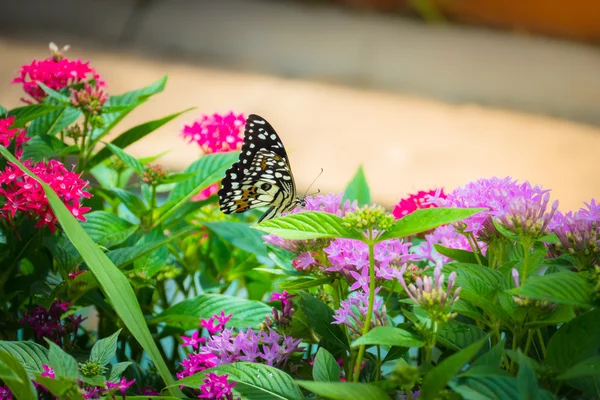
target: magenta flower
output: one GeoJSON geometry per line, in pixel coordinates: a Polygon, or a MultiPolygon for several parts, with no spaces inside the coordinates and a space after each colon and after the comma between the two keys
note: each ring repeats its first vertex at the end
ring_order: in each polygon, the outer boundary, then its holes
{"type": "MultiPolygon", "coordinates": [[[[0,172],[0,195],[4,196],[6,200],[4,205],[0,208],[2,217],[9,219],[14,218],[17,212],[21,212],[33,219],[38,219],[36,227],[47,225],[51,232],[55,231],[57,220],[49,205],[42,187],[37,181],[25,174],[12,163],[8,163],[4,171],[0,172]]],[[[84,191],[89,182],[81,179],[78,174],[68,171],[59,161],[51,160],[46,163],[42,162],[35,164],[28,160],[23,163],[42,180],[54,189],[58,196],[65,204],[74,217],[82,221],[86,220],[83,214],[92,209],[88,207],[81,207],[81,199],[92,197],[91,193],[84,191]]]]}
{"type": "Polygon", "coordinates": [[[159,392],[151,386],[147,386],[143,388],[140,391],[142,395],[149,396],[160,396],[160,392],[159,392]]]}
{"type": "Polygon", "coordinates": [[[199,335],[198,331],[195,331],[192,335],[191,337],[181,336],[181,339],[185,342],[181,345],[185,347],[188,346],[194,347],[192,348],[197,349],[200,344],[205,342],[207,338],[203,338],[199,337],[199,335]]]}
{"type": "Polygon", "coordinates": [[[200,387],[200,393],[197,398],[203,399],[224,400],[233,400],[233,394],[231,390],[236,384],[236,382],[228,383],[228,375],[224,375],[220,376],[213,373],[208,373],[201,386],[200,387]]]}
{"type": "Polygon", "coordinates": [[[201,319],[201,323],[198,325],[202,328],[206,328],[208,332],[211,336],[215,334],[224,330],[227,322],[231,319],[232,315],[226,316],[222,310],[220,315],[216,314],[211,317],[207,320],[205,319],[201,319]],[[215,326],[215,320],[218,321],[215,326]]]}
{"type": "Polygon", "coordinates": [[[427,202],[430,196],[435,196],[435,198],[443,199],[447,198],[442,189],[436,189],[438,190],[420,191],[416,194],[410,194],[407,198],[403,199],[394,207],[393,214],[396,219],[399,219],[419,209],[437,207],[435,204],[427,202]]]}
{"type": "Polygon", "coordinates": [[[61,318],[62,314],[67,311],[70,303],[63,302],[57,300],[47,309],[41,306],[37,306],[23,313],[23,317],[19,322],[29,326],[37,338],[47,338],[60,345],[63,338],[71,334],[76,334],[79,325],[72,323],[77,320],[71,315],[69,319],[63,321],[61,318]]]}
{"type": "MultiPolygon", "coordinates": [[[[347,300],[341,302],[341,307],[335,311],[332,324],[345,324],[349,329],[353,338],[361,336],[364,325],[365,317],[368,313],[369,293],[360,290],[350,294],[347,300]]],[[[374,301],[373,313],[371,321],[371,328],[378,326],[388,325],[387,319],[386,308],[382,299],[376,297],[374,301]]],[[[380,290],[377,287],[375,294],[380,290]]]]}
{"type": "Polygon", "coordinates": [[[205,154],[226,152],[239,150],[243,143],[243,128],[247,118],[242,114],[235,114],[233,111],[223,115],[216,113],[212,115],[202,115],[201,118],[190,125],[185,125],[182,133],[185,138],[189,140],[197,143],[205,154]]]}
{"type": "Polygon", "coordinates": [[[56,58],[51,57],[40,61],[34,59],[31,64],[22,66],[17,77],[13,79],[12,83],[18,83],[22,85],[24,91],[28,94],[36,101],[41,103],[47,96],[45,92],[39,86],[36,82],[41,82],[50,88],[57,91],[69,86],[94,79],[97,86],[103,86],[106,84],[100,80],[100,77],[93,68],[89,66],[89,62],[83,62],[80,60],[71,61],[65,58],[56,58]]]}
{"type": "Polygon", "coordinates": [[[21,128],[11,128],[14,122],[16,117],[12,116],[13,117],[0,118],[0,144],[5,147],[9,147],[13,142],[15,145],[15,155],[19,158],[21,157],[23,144],[32,138],[26,137],[25,129],[21,128]]]}
{"type": "Polygon", "coordinates": [[[13,396],[11,390],[5,385],[0,385],[0,400],[13,400],[13,396]]]}
{"type": "MultiPolygon", "coordinates": [[[[282,311],[280,312],[275,308],[272,309],[272,313],[274,320],[275,324],[280,327],[288,326],[291,322],[293,315],[295,311],[293,308],[293,302],[291,299],[297,295],[290,295],[285,289],[282,293],[273,293],[269,301],[276,301],[280,300],[282,305],[282,311]]],[[[270,320],[267,320],[267,324],[269,324],[270,320]]]]}
{"type": "Polygon", "coordinates": [[[83,88],[77,90],[70,88],[69,90],[71,94],[70,101],[73,106],[81,109],[87,115],[96,115],[100,114],[102,107],[109,99],[108,95],[102,90],[100,86],[92,86],[85,82],[83,88]]]}
{"type": "Polygon", "coordinates": [[[43,364],[42,365],[43,371],[41,375],[43,377],[48,377],[52,379],[54,379],[56,378],[54,368],[47,366],[49,365],[43,364]]]}
{"type": "Polygon", "coordinates": [[[100,388],[96,387],[89,387],[87,388],[82,388],[82,394],[85,400],[86,399],[96,399],[100,398],[101,393],[100,392],[100,388]]]}
{"type": "Polygon", "coordinates": [[[217,358],[214,354],[206,353],[190,353],[185,360],[183,360],[181,364],[184,370],[177,374],[178,380],[188,376],[191,376],[206,369],[211,368],[217,365],[217,358]]]}
{"type": "Polygon", "coordinates": [[[134,383],[135,383],[135,379],[129,381],[124,377],[122,377],[120,381],[116,383],[108,381],[106,384],[108,390],[115,390],[121,392],[121,393],[124,399],[126,396],[126,392],[130,386],[134,383]]]}

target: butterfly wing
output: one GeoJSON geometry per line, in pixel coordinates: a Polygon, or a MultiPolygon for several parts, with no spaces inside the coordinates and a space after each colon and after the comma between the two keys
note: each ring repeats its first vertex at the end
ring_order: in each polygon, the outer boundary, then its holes
{"type": "Polygon", "coordinates": [[[253,114],[248,117],[245,128],[245,136],[239,160],[228,169],[222,183],[222,187],[219,192],[221,211],[227,214],[243,212],[258,207],[270,206],[269,210],[264,214],[261,220],[268,219],[279,213],[284,212],[295,206],[295,184],[285,149],[278,135],[269,123],[259,116],[253,114]]]}

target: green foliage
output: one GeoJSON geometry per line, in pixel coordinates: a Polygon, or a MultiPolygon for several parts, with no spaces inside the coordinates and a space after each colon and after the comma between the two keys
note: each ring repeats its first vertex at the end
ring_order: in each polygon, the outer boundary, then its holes
{"type": "Polygon", "coordinates": [[[371,330],[365,335],[359,338],[352,343],[352,347],[357,347],[361,345],[384,345],[404,347],[411,348],[409,347],[414,347],[418,348],[423,346],[424,342],[417,336],[409,332],[402,329],[384,326],[376,327],[371,330]]]}
{"type": "Polygon", "coordinates": [[[330,382],[338,382],[340,379],[340,367],[333,356],[328,351],[323,348],[320,348],[317,353],[315,357],[313,369],[313,378],[315,381],[330,382]]]}
{"type": "Polygon", "coordinates": [[[356,173],[346,188],[344,192],[344,196],[343,201],[347,200],[352,201],[356,200],[359,206],[366,205],[371,203],[370,191],[363,168],[364,167],[360,166],[356,173]]]}
{"type": "Polygon", "coordinates": [[[389,400],[389,396],[380,388],[374,385],[359,383],[324,382],[308,381],[297,381],[298,385],[318,395],[323,398],[337,400],[355,399],[358,400],[389,400]]]}
{"type": "Polygon", "coordinates": [[[341,218],[335,215],[327,213],[315,211],[309,211],[300,213],[261,222],[255,226],[255,228],[276,236],[286,239],[296,240],[300,240],[324,238],[345,238],[358,239],[359,235],[355,232],[344,227],[341,218]]]}

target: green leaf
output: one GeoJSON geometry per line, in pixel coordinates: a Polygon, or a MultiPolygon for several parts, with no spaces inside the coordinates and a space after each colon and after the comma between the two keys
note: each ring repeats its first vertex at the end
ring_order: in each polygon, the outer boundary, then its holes
{"type": "Polygon", "coordinates": [[[557,305],[551,312],[551,313],[543,317],[526,323],[525,327],[532,329],[544,326],[556,326],[572,320],[576,315],[573,309],[573,306],[565,305],[557,305]]]}
{"type": "Polygon", "coordinates": [[[512,293],[528,297],[533,299],[547,301],[555,303],[580,306],[587,307],[591,307],[592,301],[593,288],[586,278],[577,273],[565,270],[548,275],[540,276],[530,276],[523,285],[509,291],[512,293]]]}
{"type": "Polygon", "coordinates": [[[38,86],[51,98],[57,101],[66,105],[72,104],[71,103],[69,97],[66,96],[50,88],[43,83],[39,81],[37,81],[38,86]]]}
{"type": "Polygon", "coordinates": [[[68,146],[56,137],[48,135],[41,135],[34,137],[23,145],[22,160],[31,159],[37,162],[50,159],[57,156],[74,152],[78,149],[76,146],[68,146]]]}
{"type": "Polygon", "coordinates": [[[63,107],[63,108],[53,111],[34,119],[29,125],[27,131],[30,136],[54,135],[77,121],[83,115],[80,109],[69,106],[63,107]]]}
{"type": "Polygon", "coordinates": [[[133,169],[138,173],[142,173],[144,170],[144,168],[140,161],[134,157],[128,154],[120,148],[111,143],[106,143],[106,147],[121,160],[124,164],[133,169]]]}
{"type": "Polygon", "coordinates": [[[48,350],[42,346],[36,343],[27,341],[0,341],[0,350],[3,350],[9,353],[18,360],[20,364],[24,366],[30,377],[33,378],[35,372],[39,372],[43,371],[43,364],[49,365],[48,354],[48,350]]]}
{"type": "Polygon", "coordinates": [[[433,400],[437,397],[439,393],[448,383],[453,376],[460,371],[462,367],[470,361],[477,353],[487,339],[486,337],[445,359],[427,373],[424,378],[420,398],[422,400],[433,400]]]}
{"type": "Polygon", "coordinates": [[[344,195],[343,202],[347,200],[352,201],[356,200],[359,206],[366,205],[371,203],[370,191],[364,172],[362,164],[344,191],[344,195]]]}
{"type": "Polygon", "coordinates": [[[563,373],[558,376],[557,379],[566,380],[576,378],[586,377],[593,376],[600,376],[600,355],[596,355],[586,359],[575,365],[563,373]]]}
{"type": "Polygon", "coordinates": [[[311,325],[311,328],[318,334],[327,339],[337,347],[344,349],[348,348],[347,338],[339,325],[332,324],[334,312],[328,305],[311,295],[303,292],[301,295],[300,307],[306,316],[311,325]]]}
{"type": "Polygon", "coordinates": [[[121,363],[114,364],[111,369],[110,376],[108,380],[112,382],[116,382],[120,380],[121,376],[126,369],[133,363],[131,362],[119,362],[121,363]]]}
{"type": "Polygon", "coordinates": [[[350,399],[355,400],[389,400],[387,393],[380,388],[374,385],[362,383],[323,382],[307,381],[296,381],[298,385],[316,394],[320,397],[328,399],[341,400],[346,400],[350,399]]]}
{"type": "Polygon", "coordinates": [[[1,105],[0,106],[0,117],[1,115],[3,119],[4,117],[8,112],[8,110],[4,107],[1,105]]]}
{"type": "Polygon", "coordinates": [[[131,213],[139,218],[143,215],[148,211],[147,207],[139,196],[127,190],[119,188],[111,188],[110,190],[122,203],[131,213]]]}
{"type": "Polygon", "coordinates": [[[198,173],[199,172],[195,172],[189,173],[181,172],[179,173],[172,173],[168,175],[168,176],[161,180],[161,185],[168,185],[185,181],[189,179],[198,173]]]}
{"type": "Polygon", "coordinates": [[[600,309],[597,308],[579,316],[567,323],[562,325],[549,341],[547,347],[546,363],[558,373],[563,373],[567,371],[572,367],[585,360],[596,355],[600,349],[600,342],[598,339],[600,336],[600,309]]]}
{"type": "Polygon", "coordinates": [[[333,356],[327,350],[323,348],[319,348],[314,360],[314,364],[312,373],[314,381],[333,382],[339,382],[340,378],[340,367],[333,356]]]}
{"type": "MultiPolygon", "coordinates": [[[[151,278],[159,272],[161,268],[167,264],[169,253],[167,246],[163,245],[155,250],[137,259],[134,264],[134,272],[143,275],[147,278],[151,278]]],[[[136,245],[136,246],[142,246],[145,244],[151,244],[163,241],[169,242],[162,229],[154,229],[144,235],[136,245]]]]}
{"type": "Polygon", "coordinates": [[[17,399],[22,400],[33,400],[37,399],[34,387],[24,367],[17,358],[16,358],[4,349],[0,349],[0,378],[9,388],[17,399]]]}
{"type": "Polygon", "coordinates": [[[52,393],[56,398],[74,400],[82,400],[84,399],[75,379],[62,378],[57,375],[57,378],[52,378],[38,374],[36,376],[36,381],[42,385],[52,393]]]}
{"type": "Polygon", "coordinates": [[[258,301],[217,294],[203,294],[194,298],[185,300],[170,307],[149,321],[153,324],[164,322],[168,325],[178,327],[187,330],[197,327],[200,318],[204,319],[208,319],[215,314],[220,314],[222,310],[227,314],[233,314],[233,315],[227,326],[242,329],[250,327],[256,328],[260,323],[264,322],[264,318],[271,313],[271,307],[263,303],[258,301]]]}
{"type": "Polygon", "coordinates": [[[178,381],[177,384],[196,389],[202,384],[207,373],[214,373],[220,375],[228,374],[228,381],[237,383],[233,389],[245,398],[256,400],[278,399],[295,400],[304,400],[304,397],[294,380],[287,374],[279,369],[258,363],[238,362],[207,369],[190,377],[184,378],[178,381]]]}
{"type": "MultiPolygon", "coordinates": [[[[132,128],[123,133],[109,143],[118,148],[123,149],[148,135],[182,114],[192,109],[192,107],[183,111],[169,115],[160,119],[147,122],[132,128]]],[[[107,148],[104,148],[94,155],[88,162],[85,167],[89,169],[100,163],[111,156],[111,149],[107,148]]]]}
{"type": "Polygon", "coordinates": [[[537,383],[537,379],[534,367],[529,361],[523,354],[519,352],[519,356],[520,360],[519,365],[519,370],[517,378],[517,382],[520,399],[535,400],[538,398],[539,388],[537,383]]]}
{"type": "Polygon", "coordinates": [[[480,328],[474,325],[461,323],[456,321],[452,321],[441,327],[438,332],[438,339],[439,343],[455,351],[466,348],[473,343],[478,341],[485,337],[484,331],[480,328]]]}
{"type": "MultiPolygon", "coordinates": [[[[65,106],[60,106],[44,104],[34,104],[13,109],[8,112],[8,117],[15,116],[15,120],[11,126],[11,127],[16,128],[20,128],[24,127],[29,122],[35,119],[43,116],[50,113],[64,110],[65,106]]],[[[36,133],[27,132],[31,135],[36,133]]]]}
{"type": "Polygon", "coordinates": [[[504,355],[504,343],[505,345],[504,338],[487,352],[481,356],[473,363],[471,367],[484,366],[495,368],[500,368],[501,366],[504,355]]]}
{"type": "Polygon", "coordinates": [[[278,283],[281,290],[293,291],[307,289],[320,286],[331,283],[332,279],[328,277],[315,279],[306,277],[302,277],[300,278],[278,283]]]}
{"type": "Polygon", "coordinates": [[[516,378],[512,377],[496,375],[488,376],[476,376],[458,380],[458,382],[450,382],[449,386],[466,400],[497,400],[520,399],[518,391],[518,383],[516,378]]]}
{"type": "Polygon", "coordinates": [[[307,211],[265,221],[253,226],[254,229],[258,229],[285,239],[298,240],[302,240],[322,238],[341,238],[362,239],[358,233],[346,228],[342,224],[342,218],[330,213],[315,211],[307,211]]]}
{"type": "Polygon", "coordinates": [[[86,214],[86,221],[81,224],[84,229],[94,242],[103,247],[108,248],[119,245],[125,241],[138,227],[112,213],[101,211],[93,211],[86,214]]]}
{"type": "Polygon", "coordinates": [[[455,249],[446,247],[438,244],[434,244],[435,250],[442,255],[450,258],[455,261],[464,263],[473,264],[478,264],[478,257],[482,264],[482,265],[487,266],[488,264],[487,258],[480,254],[476,256],[473,252],[460,249],[455,249]]]}
{"type": "Polygon", "coordinates": [[[365,335],[361,336],[351,344],[351,347],[357,347],[361,345],[385,345],[405,347],[415,347],[419,348],[424,346],[424,341],[417,336],[409,332],[399,328],[384,326],[380,326],[372,329],[365,335]]]}
{"type": "MultiPolygon", "coordinates": [[[[135,293],[126,277],[112,264],[108,258],[93,241],[61,201],[51,187],[41,180],[21,163],[5,148],[0,145],[0,153],[10,161],[14,163],[24,172],[38,181],[44,190],[53,211],[66,235],[75,246],[94,275],[102,291],[110,302],[123,323],[146,351],[166,384],[170,386],[173,382],[173,378],[161,355],[147,326],[135,293]]],[[[175,387],[170,390],[175,395],[181,395],[181,391],[175,387]]]]}
{"type": "Polygon", "coordinates": [[[117,346],[118,337],[122,329],[120,329],[108,337],[98,340],[94,345],[91,351],[90,360],[95,362],[102,366],[107,365],[112,359],[115,355],[117,346]]]}
{"type": "Polygon", "coordinates": [[[258,231],[250,228],[248,224],[240,222],[234,222],[225,221],[221,222],[212,222],[204,224],[206,227],[221,238],[229,242],[236,247],[258,256],[264,261],[271,263],[271,261],[268,256],[266,245],[264,243],[262,234],[258,231]]]}
{"type": "Polygon", "coordinates": [[[412,213],[405,216],[397,221],[391,230],[383,234],[379,241],[395,238],[400,238],[405,237],[430,230],[438,226],[462,220],[484,210],[483,208],[429,208],[427,209],[421,209],[417,210],[412,213]]]}
{"type": "Polygon", "coordinates": [[[46,340],[49,345],[49,352],[48,356],[50,365],[54,368],[56,376],[61,377],[72,379],[77,379],[78,375],[78,366],[77,362],[71,355],[67,354],[64,350],[54,343],[46,339],[46,340]]]}

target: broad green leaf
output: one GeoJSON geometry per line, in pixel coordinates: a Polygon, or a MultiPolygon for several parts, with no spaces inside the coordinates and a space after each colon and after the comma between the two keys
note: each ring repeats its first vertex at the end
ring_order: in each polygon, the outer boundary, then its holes
{"type": "MultiPolygon", "coordinates": [[[[134,272],[142,275],[147,278],[151,278],[159,272],[161,268],[167,264],[169,253],[167,246],[163,245],[155,250],[140,257],[134,263],[134,272]]],[[[168,240],[162,229],[154,229],[144,235],[136,245],[136,247],[168,240]]]]}
{"type": "Polygon", "coordinates": [[[438,332],[438,342],[446,347],[456,351],[467,347],[473,343],[478,341],[485,337],[485,332],[480,328],[474,325],[462,323],[456,321],[452,321],[441,327],[438,332]]]}
{"type": "Polygon", "coordinates": [[[259,400],[277,399],[296,400],[303,400],[305,399],[297,385],[289,375],[277,368],[258,363],[238,362],[207,369],[192,376],[181,379],[176,384],[196,389],[202,384],[207,373],[215,373],[219,375],[228,375],[228,381],[237,383],[234,388],[236,392],[248,399],[259,400]]]}
{"type": "MultiPolygon", "coordinates": [[[[19,128],[24,127],[29,122],[35,119],[56,111],[60,111],[64,109],[64,106],[60,106],[44,104],[34,104],[13,109],[8,112],[8,117],[15,116],[15,121],[11,127],[15,128],[19,128]]],[[[33,133],[29,132],[30,136],[33,133]]]]}
{"type": "Polygon", "coordinates": [[[521,399],[519,396],[517,379],[513,377],[496,375],[488,376],[477,376],[460,379],[456,381],[452,381],[448,384],[453,390],[462,396],[465,400],[494,400],[521,399]]]}
{"type": "Polygon", "coordinates": [[[75,379],[62,378],[57,375],[56,378],[52,378],[45,376],[41,376],[41,374],[36,374],[36,381],[42,385],[52,393],[56,398],[74,400],[85,400],[81,392],[75,379]]]}
{"type": "Polygon", "coordinates": [[[242,329],[250,327],[256,328],[260,323],[264,322],[264,318],[271,313],[271,307],[259,301],[249,300],[241,298],[217,294],[203,294],[194,298],[185,300],[170,307],[149,321],[154,324],[163,322],[168,325],[178,327],[187,330],[197,327],[200,319],[208,319],[215,314],[220,314],[222,310],[227,314],[233,314],[233,315],[227,326],[242,329]]]}
{"type": "MultiPolygon", "coordinates": [[[[147,326],[135,293],[126,277],[112,264],[108,258],[92,240],[58,197],[51,187],[42,181],[14,157],[5,147],[0,146],[0,152],[10,161],[16,164],[20,169],[40,183],[59,222],[66,235],[75,246],[96,278],[101,289],[124,324],[147,352],[166,384],[171,385],[174,380],[159,351],[147,326]]],[[[174,395],[181,395],[181,391],[176,387],[170,389],[174,395]]]]}
{"type": "Polygon", "coordinates": [[[0,341],[0,350],[3,350],[9,353],[19,361],[25,368],[31,378],[33,378],[35,372],[41,372],[43,369],[42,365],[44,364],[48,365],[49,362],[48,357],[48,350],[42,346],[36,343],[27,341],[0,341]]]}
{"type": "Polygon", "coordinates": [[[340,382],[340,367],[333,356],[324,348],[320,348],[315,356],[312,374],[315,381],[332,382],[340,382]]]}
{"type": "Polygon", "coordinates": [[[355,400],[389,400],[390,398],[385,391],[374,385],[363,383],[322,382],[308,381],[296,381],[298,385],[314,393],[323,398],[337,400],[346,400],[350,399],[355,400]]]}
{"type": "Polygon", "coordinates": [[[118,337],[122,329],[120,329],[108,337],[98,340],[94,345],[91,351],[90,360],[95,362],[102,366],[107,365],[112,359],[115,355],[117,346],[118,337]]]}
{"type": "MultiPolygon", "coordinates": [[[[191,108],[180,112],[169,115],[160,119],[147,122],[132,128],[123,133],[109,143],[118,148],[123,149],[148,135],[180,115],[192,109],[191,108]]],[[[86,165],[86,168],[92,168],[111,156],[112,153],[110,148],[104,148],[97,153],[90,159],[86,165]]]]}
{"type": "Polygon", "coordinates": [[[120,380],[121,376],[126,369],[133,363],[131,362],[119,362],[121,363],[114,364],[111,369],[110,374],[110,376],[108,380],[112,382],[116,382],[120,380]]]}
{"type": "Polygon", "coordinates": [[[549,275],[529,277],[523,285],[510,291],[512,293],[525,296],[533,299],[547,301],[555,303],[580,306],[585,307],[591,307],[592,302],[593,289],[588,280],[579,274],[569,271],[561,271],[549,275]]]}
{"type": "Polygon", "coordinates": [[[488,264],[487,258],[480,254],[476,256],[473,252],[460,249],[455,249],[443,246],[439,244],[434,244],[434,247],[437,252],[455,261],[463,263],[474,264],[478,264],[478,257],[483,266],[487,266],[488,264]]]}
{"type": "Polygon", "coordinates": [[[532,329],[544,326],[556,326],[569,321],[573,319],[576,315],[573,309],[573,306],[565,305],[560,305],[555,306],[551,313],[545,316],[526,323],[525,327],[532,329]]]}
{"type": "Polygon", "coordinates": [[[563,373],[567,371],[572,367],[589,358],[597,355],[600,348],[600,313],[600,309],[597,308],[579,316],[567,323],[562,325],[549,341],[547,347],[546,363],[558,373],[563,373]]]}
{"type": "Polygon", "coordinates": [[[557,377],[557,379],[564,380],[592,376],[600,376],[600,355],[596,355],[586,359],[575,365],[557,377]]]}
{"type": "Polygon", "coordinates": [[[109,189],[122,203],[132,214],[138,217],[138,218],[147,213],[148,210],[145,203],[143,201],[139,196],[132,192],[124,189],[118,188],[109,189]]]}
{"type": "Polygon", "coordinates": [[[258,229],[285,239],[298,240],[302,240],[324,238],[341,238],[362,239],[358,233],[344,227],[342,223],[342,219],[336,215],[328,213],[316,211],[307,211],[267,220],[253,226],[253,228],[258,229]]]}
{"type": "Polygon", "coordinates": [[[60,103],[67,105],[71,104],[69,97],[50,88],[43,83],[39,81],[37,81],[38,86],[51,98],[55,100],[60,103]]]}
{"type": "Polygon", "coordinates": [[[484,210],[483,208],[429,208],[427,209],[421,209],[417,210],[412,213],[405,216],[397,221],[391,230],[383,234],[379,241],[395,238],[400,238],[405,237],[419,233],[424,232],[439,226],[462,220],[484,210]]]}
{"type": "Polygon", "coordinates": [[[108,248],[119,245],[125,241],[138,227],[112,213],[101,211],[93,211],[86,214],[86,221],[81,224],[86,232],[94,242],[103,247],[108,248]]]}
{"type": "Polygon", "coordinates": [[[78,376],[78,365],[75,359],[56,344],[46,339],[46,340],[49,345],[49,352],[48,356],[50,365],[54,368],[57,377],[62,377],[70,379],[76,379],[78,376]]]}
{"type": "Polygon", "coordinates": [[[25,160],[30,159],[37,162],[45,160],[61,155],[65,155],[74,152],[78,150],[77,146],[69,146],[54,136],[46,135],[42,135],[34,137],[23,145],[23,151],[21,159],[25,160]]]}
{"type": "Polygon", "coordinates": [[[128,154],[120,148],[111,143],[106,143],[106,147],[115,155],[126,165],[131,168],[133,168],[136,172],[141,173],[144,171],[144,168],[140,161],[134,157],[128,154]]]}
{"type": "Polygon", "coordinates": [[[267,249],[262,237],[264,236],[258,231],[250,228],[248,224],[240,222],[234,222],[224,221],[222,222],[215,222],[205,223],[204,225],[211,231],[234,246],[261,257],[262,261],[267,260],[268,263],[272,263],[268,256],[267,249]]]}
{"type": "Polygon", "coordinates": [[[279,283],[279,289],[284,290],[290,291],[301,290],[316,287],[331,283],[332,279],[328,277],[315,279],[306,277],[302,277],[300,278],[291,280],[279,283]]]}
{"type": "Polygon", "coordinates": [[[399,328],[384,326],[380,326],[372,329],[365,335],[352,342],[351,347],[357,347],[361,345],[384,345],[404,347],[421,347],[424,345],[424,341],[417,336],[409,332],[399,328]]]}
{"type": "Polygon", "coordinates": [[[334,312],[328,305],[311,295],[303,292],[301,295],[300,307],[306,316],[312,329],[321,336],[327,339],[338,348],[347,349],[348,345],[347,338],[339,325],[333,324],[332,325],[334,312]]]}
{"type": "Polygon", "coordinates": [[[178,173],[172,173],[168,175],[168,176],[161,180],[161,185],[159,188],[162,192],[163,184],[165,188],[171,186],[165,186],[167,185],[171,185],[171,184],[183,182],[197,174],[199,172],[184,173],[186,172],[182,172],[178,173]]]}
{"type": "Polygon", "coordinates": [[[364,173],[363,166],[361,165],[352,179],[344,191],[344,195],[343,202],[347,200],[352,201],[356,200],[359,206],[371,204],[370,190],[364,173]]]}
{"type": "Polygon", "coordinates": [[[76,122],[83,115],[80,109],[69,106],[63,106],[62,108],[43,115],[32,120],[28,127],[27,132],[31,136],[54,135],[76,122]]]}
{"type": "Polygon", "coordinates": [[[467,275],[470,277],[478,279],[491,288],[499,288],[501,284],[503,277],[502,273],[494,269],[485,267],[481,265],[458,262],[447,264],[449,271],[456,271],[458,276],[459,282],[461,277],[467,275]]]}
{"type": "Polygon", "coordinates": [[[505,345],[504,338],[487,352],[481,356],[473,363],[471,367],[484,366],[495,368],[500,368],[504,355],[504,343],[505,345]]]}
{"type": "Polygon", "coordinates": [[[194,176],[187,180],[176,184],[173,190],[170,194],[165,204],[159,208],[159,217],[154,224],[154,228],[167,220],[189,201],[193,197],[198,194],[201,190],[218,181],[224,176],[226,170],[237,160],[240,153],[236,152],[205,155],[190,165],[184,172],[189,173],[193,173],[198,172],[194,176]]]}
{"type": "Polygon", "coordinates": [[[37,399],[34,387],[25,368],[19,361],[19,360],[4,349],[0,349],[0,378],[9,388],[17,399],[22,400],[33,400],[37,399]]]}
{"type": "Polygon", "coordinates": [[[445,359],[427,373],[424,378],[420,398],[422,400],[433,400],[437,397],[439,393],[448,383],[453,376],[460,371],[462,367],[470,361],[477,353],[487,339],[486,337],[462,350],[445,359]]]}
{"type": "Polygon", "coordinates": [[[519,353],[520,362],[519,363],[519,370],[517,378],[517,385],[519,393],[521,399],[535,400],[538,399],[539,390],[540,390],[537,383],[537,379],[534,367],[525,356],[521,353],[519,353]]]}

